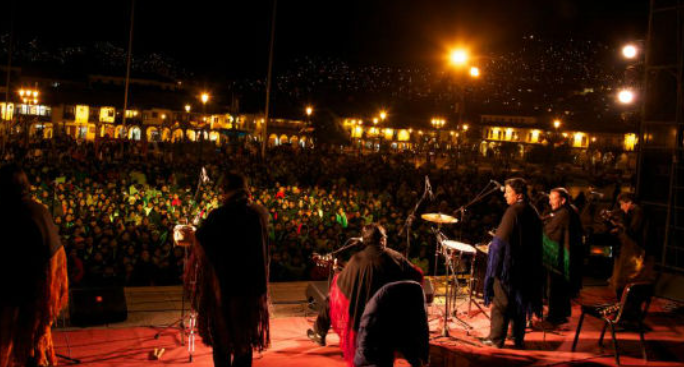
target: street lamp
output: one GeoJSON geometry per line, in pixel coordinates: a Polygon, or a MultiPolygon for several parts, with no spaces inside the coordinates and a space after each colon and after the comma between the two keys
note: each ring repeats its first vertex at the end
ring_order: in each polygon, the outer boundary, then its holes
{"type": "Polygon", "coordinates": [[[387,118],[387,114],[385,110],[381,110],[379,115],[382,122],[387,118]]]}
{"type": "Polygon", "coordinates": [[[462,66],[466,64],[468,60],[468,52],[463,49],[455,49],[450,52],[449,57],[450,63],[455,66],[462,66]]]}
{"type": "Polygon", "coordinates": [[[629,89],[624,89],[619,91],[618,96],[618,101],[623,104],[628,105],[626,104],[630,104],[634,101],[635,97],[635,96],[633,91],[629,89]]]}
{"type": "Polygon", "coordinates": [[[188,113],[191,111],[191,105],[187,104],[184,107],[184,108],[187,114],[188,113]]]}
{"type": "Polygon", "coordinates": [[[559,119],[555,119],[553,122],[553,125],[556,130],[558,130],[560,127],[562,123],[561,122],[559,119]]]}
{"type": "Polygon", "coordinates": [[[307,106],[305,111],[308,118],[309,117],[310,118],[311,114],[312,116],[313,110],[312,106],[307,106]]]}
{"type": "Polygon", "coordinates": [[[638,49],[635,45],[631,44],[626,44],[622,49],[622,55],[627,59],[633,59],[637,57],[638,53],[638,49]]]}
{"type": "MultiPolygon", "coordinates": [[[[481,71],[477,66],[469,64],[470,57],[467,51],[464,49],[458,48],[460,49],[455,49],[450,52],[448,58],[451,66],[459,70],[459,76],[464,72],[463,67],[468,67],[467,74],[470,78],[479,78],[481,75],[481,71]]],[[[458,107],[457,111],[458,115],[458,124],[462,123],[465,107],[465,81],[463,77],[459,77],[458,83],[458,107]]]]}

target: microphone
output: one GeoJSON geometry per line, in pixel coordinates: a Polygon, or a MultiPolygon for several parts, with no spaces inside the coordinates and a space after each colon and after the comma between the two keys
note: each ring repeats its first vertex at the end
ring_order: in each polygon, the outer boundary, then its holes
{"type": "Polygon", "coordinates": [[[202,183],[211,183],[211,179],[209,177],[205,168],[206,167],[202,167],[201,172],[201,179],[202,183]]]}
{"type": "Polygon", "coordinates": [[[363,237],[352,237],[347,241],[354,243],[353,242],[361,243],[365,242],[363,240],[363,237]]]}
{"type": "Polygon", "coordinates": [[[600,197],[598,198],[603,198],[604,196],[604,194],[599,192],[594,191],[590,191],[590,194],[596,196],[600,197]]]}
{"type": "Polygon", "coordinates": [[[500,183],[499,182],[494,180],[490,180],[490,183],[493,183],[501,192],[505,192],[505,186],[500,183]]]}
{"type": "Polygon", "coordinates": [[[425,179],[425,189],[426,189],[430,200],[433,201],[434,201],[434,196],[431,185],[429,179],[429,178],[426,174],[425,179]]]}

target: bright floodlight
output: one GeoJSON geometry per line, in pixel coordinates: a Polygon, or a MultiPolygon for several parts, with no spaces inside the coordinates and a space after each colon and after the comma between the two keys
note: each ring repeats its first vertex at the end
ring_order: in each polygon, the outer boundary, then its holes
{"type": "Polygon", "coordinates": [[[472,66],[470,69],[470,76],[476,78],[480,76],[480,71],[478,67],[472,66]]]}
{"type": "Polygon", "coordinates": [[[632,59],[636,57],[637,55],[638,50],[637,50],[636,46],[630,44],[623,47],[622,52],[623,56],[628,59],[632,59]]]}
{"type": "Polygon", "coordinates": [[[630,90],[621,90],[618,94],[618,100],[623,104],[629,104],[633,102],[635,97],[633,92],[630,90]]]}
{"type": "Polygon", "coordinates": [[[468,58],[466,51],[462,50],[463,49],[459,49],[451,52],[450,57],[450,62],[454,65],[462,65],[466,63],[468,58]]]}

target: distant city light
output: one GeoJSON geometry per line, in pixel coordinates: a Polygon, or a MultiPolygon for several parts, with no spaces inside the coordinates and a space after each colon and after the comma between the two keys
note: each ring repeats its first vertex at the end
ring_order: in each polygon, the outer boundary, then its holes
{"type": "Polygon", "coordinates": [[[554,128],[558,129],[561,125],[561,121],[558,119],[557,119],[553,121],[553,124],[554,128]]]}
{"type": "Polygon", "coordinates": [[[380,118],[383,122],[386,119],[387,115],[386,111],[382,110],[380,113],[380,118]]]}
{"type": "Polygon", "coordinates": [[[625,45],[622,49],[622,53],[624,57],[628,59],[632,59],[636,57],[638,52],[637,47],[631,44],[627,44],[629,45],[625,45]]]}
{"type": "Polygon", "coordinates": [[[620,103],[625,104],[631,104],[634,100],[635,97],[633,92],[631,90],[626,89],[622,90],[618,93],[618,99],[620,103]]]}
{"type": "Polygon", "coordinates": [[[307,116],[311,116],[312,112],[313,112],[313,108],[311,106],[307,106],[306,108],[306,112],[307,116]]]}
{"type": "Polygon", "coordinates": [[[201,94],[201,100],[203,104],[206,104],[208,101],[210,97],[208,93],[207,94],[206,92],[201,94]]]}

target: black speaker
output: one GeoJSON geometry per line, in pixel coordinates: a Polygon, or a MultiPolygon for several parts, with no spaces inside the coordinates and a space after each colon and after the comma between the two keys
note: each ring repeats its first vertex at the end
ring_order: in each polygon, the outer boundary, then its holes
{"type": "Polygon", "coordinates": [[[315,282],[310,282],[306,289],[306,296],[309,306],[309,308],[317,312],[324,306],[325,302],[328,292],[328,281],[317,281],[315,282]]]}
{"type": "Polygon", "coordinates": [[[87,326],[100,325],[125,321],[127,318],[127,308],[124,290],[123,286],[107,286],[109,287],[87,288],[79,288],[71,290],[69,306],[70,324],[76,326],[87,326]]]}
{"type": "Polygon", "coordinates": [[[658,277],[655,288],[655,296],[679,302],[684,302],[684,276],[679,274],[661,272],[658,277]]]}

